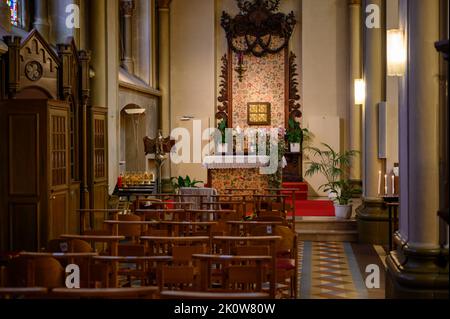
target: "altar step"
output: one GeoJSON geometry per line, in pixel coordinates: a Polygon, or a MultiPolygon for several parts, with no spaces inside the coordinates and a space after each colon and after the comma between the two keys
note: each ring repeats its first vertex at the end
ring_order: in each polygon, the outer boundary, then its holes
{"type": "Polygon", "coordinates": [[[295,224],[295,228],[298,235],[298,239],[301,241],[310,241],[333,242],[358,242],[358,233],[356,220],[339,220],[333,217],[304,217],[302,218],[298,218],[295,224]]]}

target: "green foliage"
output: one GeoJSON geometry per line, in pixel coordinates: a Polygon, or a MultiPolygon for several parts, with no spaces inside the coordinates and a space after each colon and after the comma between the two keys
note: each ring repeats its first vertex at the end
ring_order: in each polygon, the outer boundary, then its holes
{"type": "Polygon", "coordinates": [[[224,118],[218,125],[218,129],[221,133],[222,139],[222,144],[226,143],[226,136],[227,122],[224,118]]]}
{"type": "Polygon", "coordinates": [[[172,183],[175,189],[183,188],[186,187],[193,188],[197,187],[197,184],[204,183],[203,181],[191,180],[192,179],[188,176],[187,175],[184,179],[182,176],[177,177],[179,178],[174,177],[170,180],[172,180],[172,183]]]}
{"type": "Polygon", "coordinates": [[[283,138],[279,138],[278,140],[278,144],[276,145],[270,138],[270,136],[268,136],[267,145],[270,145],[270,147],[271,148],[267,148],[267,155],[270,157],[271,153],[270,149],[273,147],[277,146],[278,148],[278,162],[279,164],[277,172],[268,176],[268,182],[269,188],[277,189],[281,188],[282,184],[282,172],[283,170],[280,163],[281,163],[282,159],[284,156],[286,151],[286,147],[285,142],[283,138]]]}
{"type": "Polygon", "coordinates": [[[293,119],[291,118],[288,123],[289,127],[286,134],[287,141],[290,143],[300,143],[300,144],[302,148],[303,143],[310,137],[310,133],[308,129],[303,129],[301,128],[299,123],[293,119]]]}
{"type": "Polygon", "coordinates": [[[311,164],[305,174],[307,176],[312,176],[316,174],[321,174],[326,178],[327,183],[319,187],[324,191],[336,195],[336,201],[341,205],[348,205],[353,197],[361,194],[361,190],[350,181],[349,174],[352,159],[360,152],[352,150],[340,154],[333,150],[332,147],[327,144],[323,144],[325,150],[313,147],[309,147],[306,149],[310,151],[311,164]]]}

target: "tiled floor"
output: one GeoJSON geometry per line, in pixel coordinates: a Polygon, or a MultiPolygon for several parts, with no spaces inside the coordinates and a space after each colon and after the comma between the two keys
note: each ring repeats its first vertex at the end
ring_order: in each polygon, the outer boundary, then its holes
{"type": "Polygon", "coordinates": [[[336,242],[301,242],[299,245],[299,299],[384,299],[385,295],[384,284],[384,279],[385,267],[383,261],[383,248],[375,246],[336,242]],[[380,271],[379,288],[369,289],[366,285],[366,278],[371,274],[366,272],[366,267],[370,265],[377,265],[380,271]]]}

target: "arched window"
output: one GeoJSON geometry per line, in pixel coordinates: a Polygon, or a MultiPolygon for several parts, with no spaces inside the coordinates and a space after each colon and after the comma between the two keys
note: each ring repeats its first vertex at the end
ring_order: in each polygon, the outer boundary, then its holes
{"type": "Polygon", "coordinates": [[[17,27],[19,27],[22,25],[21,20],[21,15],[20,0],[8,0],[6,1],[9,7],[10,11],[10,16],[11,24],[17,27]]]}

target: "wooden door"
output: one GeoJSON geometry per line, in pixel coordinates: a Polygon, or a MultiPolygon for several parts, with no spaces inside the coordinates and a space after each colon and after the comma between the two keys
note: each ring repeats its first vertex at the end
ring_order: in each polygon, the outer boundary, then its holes
{"type": "Polygon", "coordinates": [[[48,120],[48,149],[49,153],[48,158],[48,182],[49,190],[48,225],[48,239],[53,239],[68,231],[68,214],[70,202],[69,192],[70,174],[70,148],[69,125],[69,118],[68,107],[64,105],[49,105],[48,120]]]}
{"type": "Polygon", "coordinates": [[[91,191],[90,189],[91,200],[90,204],[92,208],[102,209],[107,208],[108,194],[108,170],[107,127],[107,110],[104,108],[91,108],[90,134],[91,148],[90,157],[90,183],[91,191]]]}
{"type": "Polygon", "coordinates": [[[0,103],[0,243],[0,251],[38,250],[39,244],[40,225],[41,213],[45,209],[46,199],[45,179],[39,178],[45,174],[46,145],[45,123],[46,113],[45,102],[33,101],[22,101],[18,99],[13,101],[4,101],[0,103]]]}

